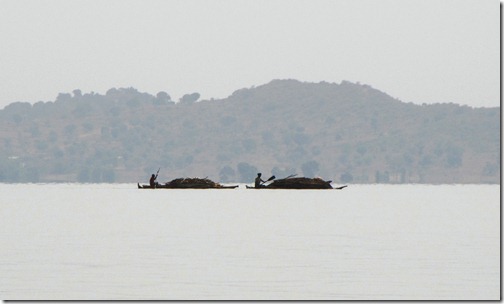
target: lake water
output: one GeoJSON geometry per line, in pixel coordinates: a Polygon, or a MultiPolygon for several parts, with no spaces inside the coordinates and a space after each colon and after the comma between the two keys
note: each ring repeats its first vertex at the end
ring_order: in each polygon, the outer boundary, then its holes
{"type": "Polygon", "coordinates": [[[500,300],[500,187],[496,185],[351,185],[343,190],[245,190],[244,185],[232,190],[137,190],[135,184],[0,184],[0,298],[7,300],[500,300]]]}

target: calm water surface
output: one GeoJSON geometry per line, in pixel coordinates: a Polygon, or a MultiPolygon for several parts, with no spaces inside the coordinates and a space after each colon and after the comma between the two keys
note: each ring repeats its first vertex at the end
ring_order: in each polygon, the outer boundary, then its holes
{"type": "Polygon", "coordinates": [[[343,190],[246,190],[243,185],[233,190],[138,190],[134,184],[50,184],[40,185],[0,184],[0,298],[10,300],[284,300],[499,300],[500,293],[500,187],[493,185],[455,185],[435,186],[413,185],[389,186],[350,186],[343,190]]]}

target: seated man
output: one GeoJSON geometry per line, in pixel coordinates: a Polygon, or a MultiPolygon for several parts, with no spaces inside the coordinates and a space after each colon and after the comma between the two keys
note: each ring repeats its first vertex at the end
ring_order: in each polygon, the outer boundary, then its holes
{"type": "Polygon", "coordinates": [[[150,179],[150,186],[153,188],[157,187],[159,185],[156,181],[157,177],[157,175],[152,174],[151,178],[150,179]]]}
{"type": "Polygon", "coordinates": [[[265,181],[261,179],[261,173],[258,173],[256,178],[255,179],[255,188],[260,188],[265,187],[261,184],[265,182],[265,181]]]}

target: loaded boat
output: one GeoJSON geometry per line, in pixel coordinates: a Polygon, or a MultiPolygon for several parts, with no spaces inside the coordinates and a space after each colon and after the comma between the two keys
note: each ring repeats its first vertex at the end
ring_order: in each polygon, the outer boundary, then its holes
{"type": "Polygon", "coordinates": [[[263,185],[259,188],[255,188],[254,186],[246,186],[247,189],[335,189],[339,190],[348,186],[344,186],[333,188],[331,184],[332,181],[326,181],[320,178],[294,177],[290,176],[282,179],[275,180],[271,183],[267,185],[263,185]]]}
{"type": "Polygon", "coordinates": [[[148,185],[140,185],[138,182],[137,185],[138,189],[233,189],[238,187],[238,185],[226,186],[220,184],[212,181],[206,178],[178,178],[164,184],[158,184],[154,186],[148,185]]]}

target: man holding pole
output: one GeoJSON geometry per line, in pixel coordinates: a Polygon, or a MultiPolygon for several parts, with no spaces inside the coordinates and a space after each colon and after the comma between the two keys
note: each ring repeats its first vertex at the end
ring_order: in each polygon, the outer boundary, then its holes
{"type": "Polygon", "coordinates": [[[155,176],[153,173],[150,179],[150,186],[153,188],[157,187],[159,184],[156,182],[157,176],[158,178],[159,168],[155,176]]]}

